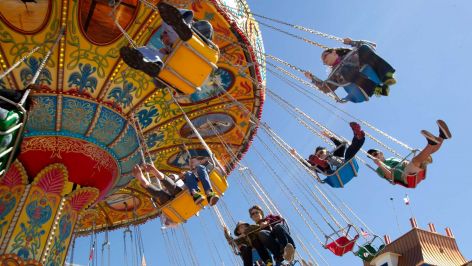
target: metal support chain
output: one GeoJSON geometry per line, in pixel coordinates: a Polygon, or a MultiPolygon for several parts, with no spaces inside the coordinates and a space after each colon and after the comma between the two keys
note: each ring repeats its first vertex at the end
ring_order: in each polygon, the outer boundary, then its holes
{"type": "Polygon", "coordinates": [[[37,46],[33,49],[31,51],[16,62],[13,65],[0,75],[0,80],[2,79],[12,71],[16,68],[23,62],[30,57],[44,45],[44,43],[41,45],[37,46]]]}
{"type": "MultiPolygon", "coordinates": [[[[317,30],[308,28],[303,26],[293,24],[280,20],[272,18],[267,17],[263,15],[254,13],[249,11],[246,8],[245,13],[247,14],[246,18],[254,21],[259,22],[253,18],[247,15],[253,15],[251,16],[256,17],[264,19],[284,25],[292,27],[303,31],[317,35],[321,37],[322,37],[336,41],[343,42],[343,38],[338,37],[336,36],[321,32],[317,30]]],[[[225,6],[227,8],[239,11],[239,9],[233,7],[225,6]]]]}
{"type": "Polygon", "coordinates": [[[329,47],[325,45],[319,43],[315,41],[302,37],[284,30],[278,28],[270,25],[260,21],[259,20],[259,24],[272,29],[279,32],[283,33],[297,39],[305,42],[306,43],[319,47],[323,49],[328,49],[329,47]]]}
{"type": "MultiPolygon", "coordinates": [[[[321,227],[314,219],[311,215],[306,209],[293,192],[283,180],[280,176],[267,162],[259,151],[255,150],[255,151],[258,156],[262,161],[264,164],[271,172],[276,178],[280,184],[282,184],[284,191],[287,191],[292,199],[291,201],[292,205],[295,209],[299,215],[304,221],[307,226],[312,233],[317,239],[320,243],[322,243],[321,239],[319,237],[315,232],[297,206],[294,202],[295,202],[302,208],[305,213],[310,219],[311,221],[323,235],[326,235],[324,231],[321,227]]],[[[325,222],[329,225],[331,225],[330,224],[320,212],[319,214],[325,222]]],[[[337,221],[333,218],[335,222],[337,221]]]]}
{"type": "MultiPolygon", "coordinates": [[[[341,113],[355,121],[358,121],[369,128],[380,134],[386,138],[409,150],[410,151],[415,150],[404,143],[389,135],[383,131],[375,127],[367,122],[356,117],[339,108],[333,104],[325,100],[320,97],[313,94],[304,88],[288,80],[272,70],[268,69],[268,72],[270,72],[293,88],[306,96],[310,99],[318,104],[325,109],[333,114],[338,118],[346,122],[350,122],[338,113],[334,112],[325,105],[329,105],[341,113]],[[316,99],[312,98],[315,97],[316,99]]],[[[372,135],[366,132],[366,136],[370,138],[384,148],[396,156],[402,159],[402,156],[392,148],[387,145],[376,138],[372,135]]]]}
{"type": "Polygon", "coordinates": [[[271,63],[267,62],[266,61],[267,64],[273,67],[280,72],[281,72],[293,79],[298,81],[306,86],[313,88],[319,91],[328,96],[337,102],[340,102],[341,100],[334,92],[326,93],[324,92],[318,87],[314,84],[310,82],[308,82],[298,77],[284,69],[271,63]]]}

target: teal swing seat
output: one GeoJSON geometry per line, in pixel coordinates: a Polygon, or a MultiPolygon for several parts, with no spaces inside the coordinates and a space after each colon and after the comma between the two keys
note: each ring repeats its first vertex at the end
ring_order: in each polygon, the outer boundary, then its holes
{"type": "MultiPolygon", "coordinates": [[[[347,94],[342,100],[343,102],[347,102],[347,101],[356,103],[360,103],[369,100],[369,96],[360,88],[355,84],[353,83],[349,83],[343,87],[347,94]]],[[[372,67],[368,65],[364,65],[361,70],[361,74],[362,73],[368,77],[369,79],[378,84],[382,83],[372,67]]]]}
{"type": "Polygon", "coordinates": [[[352,158],[337,169],[334,173],[330,174],[325,174],[326,178],[322,180],[323,183],[327,183],[329,185],[334,188],[343,188],[347,183],[351,181],[353,177],[357,176],[359,168],[359,166],[355,158],[352,158]]]}

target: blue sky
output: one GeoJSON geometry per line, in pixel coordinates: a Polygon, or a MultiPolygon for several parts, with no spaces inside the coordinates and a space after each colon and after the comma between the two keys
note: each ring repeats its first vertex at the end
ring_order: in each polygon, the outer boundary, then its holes
{"type": "MultiPolygon", "coordinates": [[[[444,143],[443,149],[433,156],[434,162],[428,169],[428,177],[416,190],[408,190],[399,186],[391,186],[362,165],[359,175],[345,188],[335,192],[346,203],[379,235],[388,234],[393,240],[410,229],[408,219],[413,212],[420,227],[426,229],[428,221],[435,223],[437,230],[443,234],[446,226],[451,227],[465,258],[472,259],[469,195],[471,191],[472,177],[467,168],[470,126],[471,102],[468,94],[471,57],[467,49],[472,46],[472,37],[470,33],[472,2],[465,0],[446,1],[432,0],[403,0],[391,1],[373,0],[357,1],[341,0],[323,1],[301,0],[290,1],[268,0],[249,0],[249,4],[253,12],[312,28],[338,36],[369,40],[377,43],[377,52],[397,69],[396,76],[398,83],[391,88],[391,97],[374,98],[367,103],[357,104],[346,104],[340,107],[360,118],[369,122],[414,147],[423,148],[425,141],[418,131],[425,129],[437,132],[435,120],[441,118],[448,122],[453,133],[453,139],[444,143]],[[402,200],[406,192],[410,196],[411,208],[406,207],[402,200]],[[392,208],[391,196],[396,210],[396,216],[392,208]]],[[[158,220],[147,223],[141,227],[148,265],[192,265],[191,260],[187,259],[189,251],[183,236],[189,234],[198,265],[223,265],[219,261],[223,260],[225,265],[233,265],[239,258],[231,255],[211,212],[207,209],[201,212],[200,216],[188,222],[183,229],[165,233],[170,237],[176,237],[171,243],[164,241],[158,220]],[[176,254],[181,254],[176,262],[168,257],[177,258],[176,254]]],[[[263,153],[269,161],[275,162],[257,139],[243,162],[253,170],[278,206],[291,222],[291,227],[299,232],[307,239],[306,246],[313,245],[331,265],[361,265],[361,261],[350,253],[339,259],[322,248],[310,235],[304,223],[289,204],[290,198],[260,161],[255,151],[263,153]]],[[[286,60],[321,77],[326,77],[327,71],[319,59],[321,49],[302,42],[261,26],[266,52],[286,60]]],[[[265,104],[262,118],[288,143],[305,156],[323,142],[296,122],[269,98],[265,104]]],[[[267,86],[336,132],[351,138],[348,125],[269,74],[267,86]]],[[[230,209],[235,220],[249,220],[247,209],[250,204],[238,180],[239,174],[229,176],[230,188],[225,195],[223,204],[230,209]]],[[[111,231],[111,265],[126,265],[123,261],[123,230],[111,231]]],[[[82,238],[77,241],[74,263],[86,266],[88,259],[90,238],[82,238]]],[[[294,169],[283,169],[279,166],[273,166],[278,173],[287,178],[287,183],[297,189],[288,173],[293,173],[294,169]]],[[[330,46],[341,45],[315,36],[303,35],[330,46]]],[[[260,136],[270,144],[266,136],[259,129],[260,136]]],[[[226,217],[230,225],[231,219],[226,217]]]]}

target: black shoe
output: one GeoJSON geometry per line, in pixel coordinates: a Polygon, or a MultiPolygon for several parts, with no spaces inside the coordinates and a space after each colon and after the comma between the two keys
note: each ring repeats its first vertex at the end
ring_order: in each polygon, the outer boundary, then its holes
{"type": "Polygon", "coordinates": [[[161,69],[162,66],[160,64],[153,62],[145,62],[143,59],[143,55],[137,50],[133,48],[127,47],[124,47],[120,48],[120,54],[126,64],[130,67],[134,69],[140,70],[152,77],[156,77],[159,73],[161,69]]]}
{"type": "Polygon", "coordinates": [[[381,95],[386,96],[390,95],[389,94],[389,90],[390,90],[388,85],[387,84],[383,84],[385,85],[382,85],[381,95]]]}
{"type": "Polygon", "coordinates": [[[178,9],[173,6],[163,2],[160,2],[157,6],[161,17],[163,21],[172,27],[180,38],[181,40],[186,41],[192,38],[193,33],[190,27],[184,20],[182,15],[178,9]]]}
{"type": "Polygon", "coordinates": [[[425,130],[421,130],[421,134],[427,139],[428,144],[432,145],[436,145],[441,143],[442,140],[439,138],[435,136],[431,133],[425,130]]]}
{"type": "Polygon", "coordinates": [[[207,199],[210,206],[214,206],[218,201],[219,200],[219,196],[214,192],[211,192],[207,194],[207,199]]]}
{"type": "Polygon", "coordinates": [[[446,123],[442,120],[437,120],[437,124],[439,128],[439,137],[441,137],[443,139],[449,139],[453,136],[452,135],[446,123]]]}

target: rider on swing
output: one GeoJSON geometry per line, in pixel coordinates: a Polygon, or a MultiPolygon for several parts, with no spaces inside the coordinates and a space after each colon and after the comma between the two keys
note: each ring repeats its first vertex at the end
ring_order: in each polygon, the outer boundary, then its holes
{"type": "Polygon", "coordinates": [[[408,187],[406,177],[410,175],[416,175],[426,170],[426,165],[432,162],[431,154],[439,150],[442,144],[445,139],[450,139],[452,135],[446,123],[442,120],[437,120],[437,124],[439,128],[439,136],[435,136],[431,133],[423,129],[421,133],[426,139],[428,143],[424,149],[410,161],[394,157],[386,159],[381,151],[374,149],[367,150],[370,157],[378,167],[376,171],[379,176],[393,182],[398,182],[408,187]]]}
{"type": "Polygon", "coordinates": [[[393,76],[395,70],[392,66],[376,54],[374,50],[375,44],[365,41],[354,41],[349,38],[345,38],[344,43],[353,47],[356,49],[342,48],[329,48],[322,52],[321,59],[323,63],[331,68],[331,72],[328,79],[325,81],[318,80],[311,72],[306,71],[304,74],[315,85],[321,89],[324,93],[334,92],[338,87],[336,84],[354,83],[359,89],[363,90],[364,94],[370,97],[374,94],[378,96],[389,96],[389,86],[397,83],[393,76]],[[380,83],[374,81],[360,71],[366,65],[370,66],[378,76],[380,83]]]}
{"type": "Polygon", "coordinates": [[[126,64],[132,68],[143,71],[143,72],[152,77],[156,77],[163,66],[163,58],[172,52],[172,46],[179,38],[184,42],[189,40],[193,37],[192,27],[207,39],[211,41],[213,34],[213,29],[210,23],[206,20],[202,20],[193,22],[193,11],[185,9],[178,9],[171,5],[161,2],[157,6],[160,14],[163,20],[163,30],[160,37],[164,47],[158,50],[156,50],[146,46],[137,48],[123,47],[120,50],[120,54],[126,64]]]}

